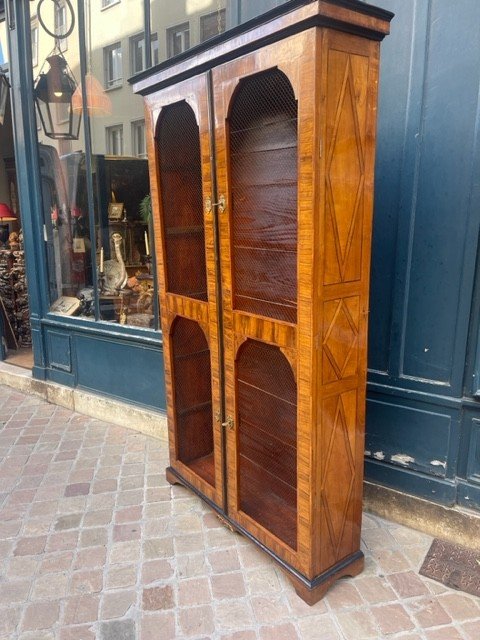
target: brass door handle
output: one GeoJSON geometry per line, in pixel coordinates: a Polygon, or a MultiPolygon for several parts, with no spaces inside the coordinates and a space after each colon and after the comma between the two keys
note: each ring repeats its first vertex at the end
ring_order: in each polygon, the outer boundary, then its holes
{"type": "Polygon", "coordinates": [[[225,422],[222,423],[222,426],[229,429],[229,430],[233,430],[234,428],[234,419],[228,416],[225,422]]]}
{"type": "Polygon", "coordinates": [[[224,195],[220,195],[218,202],[213,203],[211,197],[207,196],[205,199],[205,213],[211,213],[213,208],[217,205],[219,213],[224,213],[226,206],[226,199],[224,195]]]}

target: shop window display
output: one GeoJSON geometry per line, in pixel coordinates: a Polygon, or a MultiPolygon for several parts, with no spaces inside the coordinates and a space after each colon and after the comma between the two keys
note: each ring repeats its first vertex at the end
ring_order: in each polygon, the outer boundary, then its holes
{"type": "Polygon", "coordinates": [[[38,135],[43,205],[43,241],[48,274],[49,310],[53,313],[91,320],[157,329],[159,325],[154,267],[154,240],[150,222],[149,175],[146,154],[144,112],[141,96],[134,95],[127,79],[130,73],[140,73],[150,65],[156,65],[222,33],[235,25],[279,4],[277,0],[265,0],[254,5],[244,0],[203,0],[187,10],[185,4],[167,0],[151,3],[149,21],[143,14],[144,3],[140,1],[132,13],[130,3],[118,1],[109,3],[44,0],[30,5],[32,29],[39,28],[32,42],[32,74],[35,86],[43,86],[43,98],[48,101],[48,133],[38,113],[38,135]],[[38,85],[42,73],[46,76],[49,68],[44,62],[53,56],[56,69],[68,71],[68,85],[64,74],[50,74],[50,80],[38,85]]]}

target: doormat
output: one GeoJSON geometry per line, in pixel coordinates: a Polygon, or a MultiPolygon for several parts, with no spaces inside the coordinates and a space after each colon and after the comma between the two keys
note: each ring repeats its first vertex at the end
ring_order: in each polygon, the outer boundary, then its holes
{"type": "Polygon", "coordinates": [[[480,551],[476,552],[464,547],[441,540],[434,539],[421,567],[419,573],[424,576],[439,582],[450,588],[463,591],[474,596],[480,597],[480,551]]]}

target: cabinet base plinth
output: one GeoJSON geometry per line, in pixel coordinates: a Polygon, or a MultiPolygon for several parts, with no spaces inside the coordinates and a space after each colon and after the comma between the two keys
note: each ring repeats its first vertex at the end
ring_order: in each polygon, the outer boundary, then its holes
{"type": "Polygon", "coordinates": [[[343,577],[353,577],[361,573],[364,568],[364,557],[362,552],[353,555],[351,560],[347,565],[343,562],[333,566],[327,571],[319,576],[313,581],[311,586],[308,586],[289,572],[285,572],[293,585],[298,596],[311,606],[321,600],[337,580],[343,577]]]}
{"type": "Polygon", "coordinates": [[[364,553],[359,550],[317,576],[313,580],[309,580],[278,556],[270,549],[262,544],[249,532],[236,522],[228,517],[222,509],[201,493],[196,487],[186,480],[172,467],[167,467],[166,472],[166,479],[172,485],[179,484],[191,490],[212,508],[221,521],[229,530],[237,532],[243,535],[259,546],[269,556],[278,563],[294,587],[297,595],[309,605],[313,605],[323,598],[329,589],[339,579],[343,577],[353,577],[361,573],[364,567],[364,553]]]}
{"type": "Polygon", "coordinates": [[[166,480],[172,485],[179,484],[184,486],[188,486],[188,485],[184,483],[171,467],[166,468],[166,480]]]}

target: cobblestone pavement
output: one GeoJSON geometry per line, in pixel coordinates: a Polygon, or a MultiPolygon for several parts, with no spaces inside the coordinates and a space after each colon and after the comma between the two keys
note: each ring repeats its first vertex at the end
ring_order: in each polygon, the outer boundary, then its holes
{"type": "Polygon", "coordinates": [[[416,574],[432,539],[426,535],[366,514],[362,533],[367,569],[359,578],[340,581],[319,604],[309,608],[297,596],[278,568],[248,541],[224,528],[212,512],[184,488],[168,486],[164,476],[167,454],[165,443],[129,430],[96,420],[0,386],[0,638],[14,640],[167,640],[171,638],[251,640],[358,640],[376,638],[439,640],[480,640],[480,600],[448,589],[416,574]]]}

